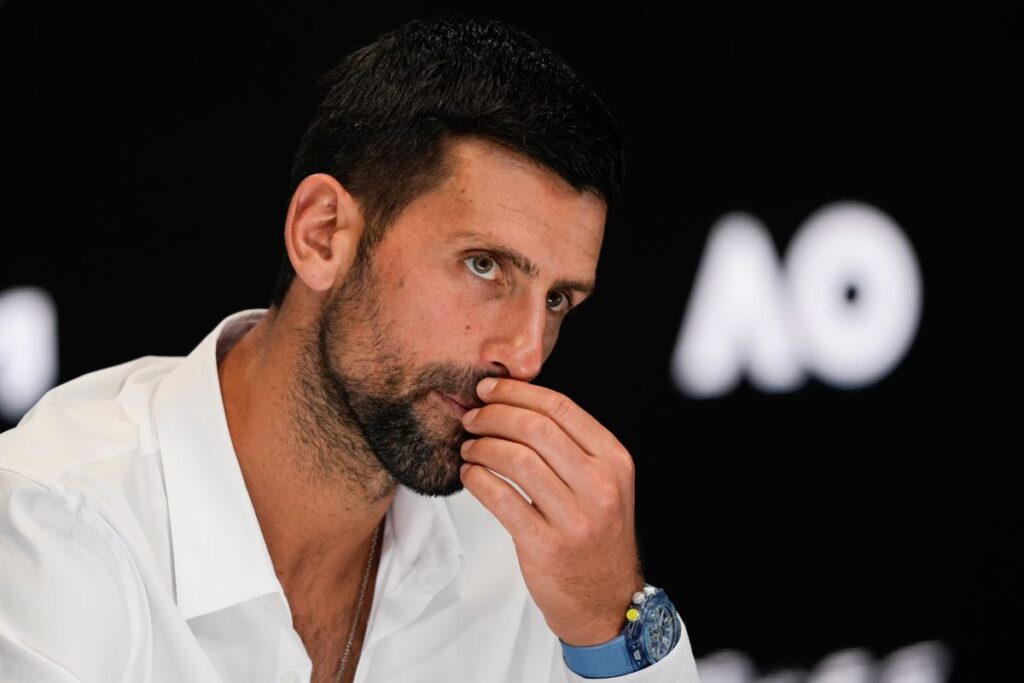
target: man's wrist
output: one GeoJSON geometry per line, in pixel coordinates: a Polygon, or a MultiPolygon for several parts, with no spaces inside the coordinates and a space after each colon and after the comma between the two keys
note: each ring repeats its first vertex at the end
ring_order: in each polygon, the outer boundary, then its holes
{"type": "MultiPolygon", "coordinates": [[[[649,597],[658,589],[645,583],[643,594],[634,595],[634,603],[627,612],[627,621],[620,634],[606,642],[588,646],[573,646],[559,638],[564,660],[569,669],[585,678],[607,678],[629,674],[651,665],[651,661],[644,659],[636,641],[640,633],[636,628],[643,625],[638,607],[644,604],[645,595],[649,597]],[[627,634],[632,626],[630,637],[634,642],[627,641],[627,634]]],[[[674,648],[678,639],[674,639],[669,647],[669,651],[674,648]]],[[[672,609],[671,602],[667,600],[667,595],[661,598],[672,609]]]]}

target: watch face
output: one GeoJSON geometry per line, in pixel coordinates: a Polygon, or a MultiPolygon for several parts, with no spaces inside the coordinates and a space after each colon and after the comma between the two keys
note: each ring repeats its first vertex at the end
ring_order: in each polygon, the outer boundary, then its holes
{"type": "Polygon", "coordinates": [[[649,611],[645,619],[643,635],[645,648],[652,662],[662,659],[672,648],[677,625],[674,616],[667,605],[658,605],[649,611]]]}

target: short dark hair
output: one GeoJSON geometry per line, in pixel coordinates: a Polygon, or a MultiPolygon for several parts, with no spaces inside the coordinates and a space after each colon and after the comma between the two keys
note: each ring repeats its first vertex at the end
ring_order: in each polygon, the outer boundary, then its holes
{"type": "MultiPolygon", "coordinates": [[[[290,198],[304,178],[315,173],[330,173],[361,205],[365,227],[355,260],[363,264],[386,231],[411,200],[440,185],[450,172],[446,144],[456,138],[476,136],[498,143],[554,171],[577,191],[589,190],[601,198],[609,211],[619,200],[624,177],[625,147],[618,126],[606,106],[559,56],[522,31],[504,23],[456,14],[450,16],[409,21],[352,53],[320,78],[318,86],[326,91],[298,147],[291,173],[290,198]]],[[[279,307],[295,275],[285,250],[271,305],[279,307]]]]}

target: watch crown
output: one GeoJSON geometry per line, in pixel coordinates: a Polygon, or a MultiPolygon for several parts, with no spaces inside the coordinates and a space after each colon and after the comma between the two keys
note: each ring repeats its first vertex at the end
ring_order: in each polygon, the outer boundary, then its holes
{"type": "Polygon", "coordinates": [[[644,592],[637,591],[633,594],[631,600],[633,604],[638,605],[642,604],[646,597],[644,592]]]}

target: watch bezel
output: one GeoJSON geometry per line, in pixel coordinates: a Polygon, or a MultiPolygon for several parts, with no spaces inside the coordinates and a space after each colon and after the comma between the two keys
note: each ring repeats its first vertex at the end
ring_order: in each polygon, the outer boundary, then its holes
{"type": "Polygon", "coordinates": [[[673,604],[663,589],[645,583],[645,588],[649,586],[655,589],[653,593],[646,594],[644,601],[638,608],[640,615],[636,621],[628,623],[624,630],[624,634],[630,662],[639,670],[659,660],[653,659],[647,648],[645,636],[648,615],[658,606],[662,605],[667,607],[673,618],[672,629],[672,642],[669,652],[673,649],[678,642],[681,635],[678,621],[677,612],[673,604]]]}

